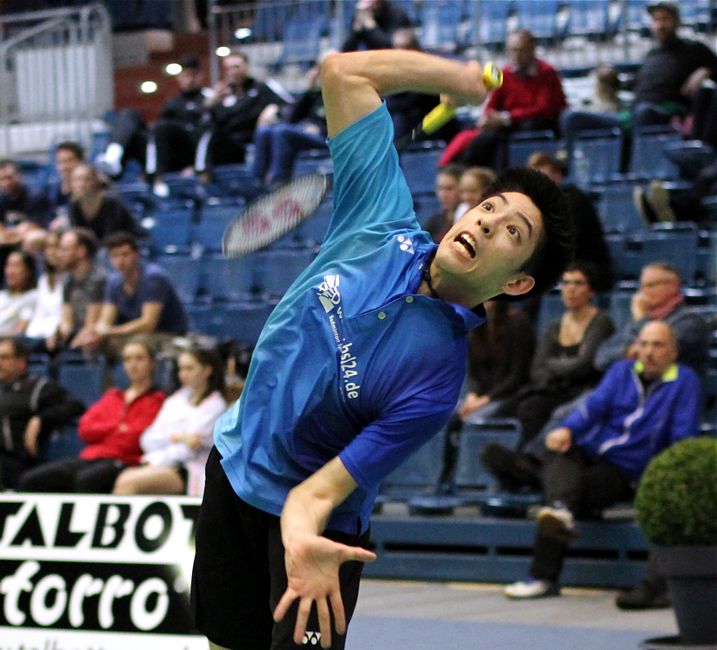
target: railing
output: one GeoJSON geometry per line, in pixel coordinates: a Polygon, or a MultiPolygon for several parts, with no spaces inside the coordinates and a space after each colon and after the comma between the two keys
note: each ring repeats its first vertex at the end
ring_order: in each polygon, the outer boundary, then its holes
{"type": "MultiPolygon", "coordinates": [[[[68,120],[77,122],[90,121],[113,107],[113,81],[111,51],[111,26],[108,12],[102,4],[95,4],[78,8],[16,14],[0,17],[0,125],[4,126],[28,123],[57,122],[68,120]]],[[[13,148],[6,143],[5,150],[13,148]]]]}
{"type": "MultiPolygon", "coordinates": [[[[519,27],[531,29],[538,38],[541,54],[560,67],[588,67],[606,63],[639,63],[650,45],[647,0],[544,0],[540,3],[530,0],[392,0],[404,9],[415,22],[420,39],[427,48],[466,56],[491,57],[499,62],[505,58],[504,48],[505,34],[519,27]],[[441,11],[441,5],[459,5],[461,16],[454,32],[446,22],[451,13],[441,11]]],[[[280,60],[286,24],[300,13],[321,6],[325,7],[326,28],[322,40],[322,51],[340,46],[349,29],[355,1],[349,0],[260,0],[227,5],[210,0],[209,23],[211,73],[215,81],[218,75],[218,63],[214,54],[219,46],[248,48],[254,64],[272,66],[280,60]]],[[[717,28],[717,0],[680,0],[685,31],[714,47],[717,28]]]]}

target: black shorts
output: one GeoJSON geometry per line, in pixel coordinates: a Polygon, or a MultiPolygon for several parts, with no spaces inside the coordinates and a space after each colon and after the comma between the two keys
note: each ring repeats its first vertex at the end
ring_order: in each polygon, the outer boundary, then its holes
{"type": "MultiPolygon", "coordinates": [[[[279,518],[251,506],[236,495],[220,464],[221,456],[214,447],[207,462],[205,491],[196,526],[196,552],[193,571],[191,597],[196,627],[214,643],[235,650],[273,650],[319,648],[318,623],[315,605],[309,618],[304,645],[297,645],[292,641],[298,599],[281,622],[275,624],[271,615],[287,586],[279,518]]],[[[340,583],[347,623],[355,610],[363,562],[343,563],[340,570],[340,583]]],[[[354,536],[334,531],[324,531],[327,538],[349,545],[367,547],[370,533],[354,536]]],[[[346,636],[339,636],[332,630],[332,650],[343,650],[346,636]]]]}

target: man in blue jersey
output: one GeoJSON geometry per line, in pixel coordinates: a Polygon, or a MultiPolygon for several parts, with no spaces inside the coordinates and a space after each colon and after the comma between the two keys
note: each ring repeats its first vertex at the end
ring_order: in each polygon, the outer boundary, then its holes
{"type": "Polygon", "coordinates": [[[376,557],[367,550],[369,518],[380,481],[445,424],[455,407],[465,374],[466,332],[485,321],[482,301],[501,294],[516,297],[552,287],[572,253],[572,226],[559,189],[545,175],[525,169],[505,173],[482,202],[453,225],[438,247],[419,228],[394,146],[391,120],[381,96],[409,90],[449,95],[455,103],[479,103],[486,95],[479,64],[451,61],[419,52],[390,50],[330,55],[322,65],[322,84],[331,152],[334,162],[334,214],[321,251],[277,305],[259,338],[240,401],[219,419],[215,431],[215,446],[207,465],[207,485],[197,525],[192,595],[197,627],[209,637],[211,648],[275,649],[314,646],[344,648],[346,626],[356,603],[362,563],[376,557]]]}

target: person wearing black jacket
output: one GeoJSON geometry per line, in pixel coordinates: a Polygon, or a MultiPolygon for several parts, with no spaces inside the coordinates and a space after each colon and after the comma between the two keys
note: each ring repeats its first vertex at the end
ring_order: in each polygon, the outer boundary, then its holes
{"type": "Polygon", "coordinates": [[[359,0],[356,6],[351,26],[351,32],[341,47],[343,52],[353,51],[363,49],[387,49],[392,47],[391,36],[397,29],[411,26],[411,21],[401,7],[393,5],[389,0],[359,0]]]}
{"type": "Polygon", "coordinates": [[[193,165],[200,127],[205,110],[205,95],[209,92],[202,87],[203,75],[199,60],[192,55],[180,59],[181,72],[175,77],[180,93],[163,104],[158,122],[149,130],[140,112],[132,109],[126,109],[119,112],[112,129],[111,142],[96,161],[103,171],[112,177],[120,176],[128,159],[138,160],[146,169],[147,173],[159,177],[166,172],[177,171],[193,165]]]}
{"type": "Polygon", "coordinates": [[[285,104],[286,100],[266,84],[250,76],[249,58],[243,51],[235,50],[222,59],[224,77],[213,87],[213,94],[206,106],[208,113],[204,116],[207,123],[197,148],[195,163],[195,171],[203,173],[214,165],[245,162],[246,146],[252,142],[257,127],[275,120],[279,107],[285,104]]]}
{"type": "Polygon", "coordinates": [[[57,383],[47,378],[33,375],[28,372],[29,349],[21,339],[3,336],[0,340],[0,481],[3,489],[15,489],[21,475],[37,463],[40,444],[55,429],[69,423],[84,412],[83,404],[57,383]]]}

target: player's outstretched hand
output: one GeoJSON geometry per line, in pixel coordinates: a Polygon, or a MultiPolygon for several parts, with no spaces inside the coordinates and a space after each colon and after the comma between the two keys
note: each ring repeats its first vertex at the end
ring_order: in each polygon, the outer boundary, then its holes
{"type": "Polygon", "coordinates": [[[295,538],[285,551],[285,562],[288,581],[287,587],[274,612],[274,621],[281,621],[295,600],[299,599],[293,642],[298,644],[302,643],[312,606],[316,602],[321,637],[320,642],[323,648],[331,648],[331,622],[330,611],[333,611],[336,633],[343,635],[347,629],[339,582],[339,566],[346,561],[374,561],[376,554],[363,548],[344,545],[320,536],[304,535],[295,538]]]}

